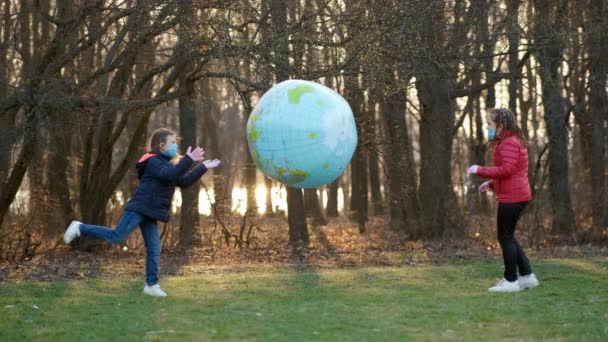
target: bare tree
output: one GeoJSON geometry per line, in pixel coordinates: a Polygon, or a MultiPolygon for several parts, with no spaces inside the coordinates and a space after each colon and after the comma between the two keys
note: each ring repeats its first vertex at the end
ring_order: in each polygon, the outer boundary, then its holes
{"type": "Polygon", "coordinates": [[[542,94],[545,120],[549,139],[549,175],[551,199],[553,218],[553,229],[568,239],[572,239],[575,228],[574,215],[570,196],[568,170],[568,152],[567,113],[564,106],[564,100],[562,96],[562,77],[559,71],[563,58],[565,42],[566,21],[568,2],[564,0],[558,2],[543,0],[534,0],[535,16],[534,20],[535,52],[540,64],[540,77],[542,81],[542,94]]]}
{"type": "MultiPolygon", "coordinates": [[[[289,51],[289,35],[287,23],[288,4],[281,0],[271,0],[271,14],[272,24],[277,32],[275,39],[274,55],[275,65],[275,74],[277,83],[288,79],[290,74],[289,51]]],[[[287,187],[288,225],[289,223],[289,239],[290,243],[307,245],[309,240],[304,207],[304,197],[301,189],[291,187],[287,187]]]]}
{"type": "MultiPolygon", "coordinates": [[[[197,131],[197,118],[194,85],[195,87],[196,64],[191,61],[193,60],[185,59],[181,62],[183,65],[183,71],[179,78],[178,84],[179,88],[183,90],[179,98],[180,128],[180,134],[182,138],[182,150],[189,146],[198,146],[197,131]]],[[[199,182],[195,182],[192,186],[181,190],[182,202],[181,206],[180,227],[180,244],[183,246],[200,245],[202,241],[200,234],[200,217],[198,209],[200,187],[199,182]]],[[[187,0],[180,4],[179,14],[180,20],[178,31],[179,41],[177,49],[190,50],[194,50],[197,41],[191,38],[190,29],[194,23],[195,17],[191,0],[187,0]]],[[[188,53],[184,50],[183,55],[188,53]]]]}
{"type": "Polygon", "coordinates": [[[600,228],[608,226],[608,200],[605,194],[606,147],[606,132],[604,127],[607,117],[608,98],[606,87],[608,68],[606,62],[608,58],[608,39],[606,33],[608,26],[608,4],[604,1],[585,1],[584,6],[588,20],[585,23],[584,28],[586,37],[585,41],[589,60],[589,98],[588,111],[583,129],[584,135],[589,141],[591,155],[589,159],[591,163],[590,167],[591,177],[593,225],[596,231],[597,236],[601,235],[600,228]]]}

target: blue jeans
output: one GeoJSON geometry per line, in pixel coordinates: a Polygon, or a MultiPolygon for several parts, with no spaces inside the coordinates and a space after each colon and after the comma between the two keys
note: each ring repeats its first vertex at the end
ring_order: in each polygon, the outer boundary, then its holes
{"type": "Polygon", "coordinates": [[[83,224],[80,225],[80,232],[82,236],[86,236],[93,237],[107,241],[111,243],[119,243],[125,240],[135,228],[139,225],[144,240],[147,253],[146,260],[146,283],[151,286],[158,283],[159,265],[159,261],[161,249],[160,235],[156,220],[132,211],[125,211],[118,224],[115,229],[110,229],[106,227],[83,224]]]}

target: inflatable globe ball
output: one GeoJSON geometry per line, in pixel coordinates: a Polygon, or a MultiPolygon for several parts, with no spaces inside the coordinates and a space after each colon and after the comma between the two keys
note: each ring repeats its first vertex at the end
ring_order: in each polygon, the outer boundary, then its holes
{"type": "Polygon", "coordinates": [[[316,188],[330,183],[342,174],[351,159],[357,145],[357,133],[352,110],[346,101],[333,90],[317,83],[300,80],[289,80],[275,85],[263,95],[253,110],[247,122],[247,136],[250,153],[257,167],[267,176],[288,186],[300,188],[316,188]]]}

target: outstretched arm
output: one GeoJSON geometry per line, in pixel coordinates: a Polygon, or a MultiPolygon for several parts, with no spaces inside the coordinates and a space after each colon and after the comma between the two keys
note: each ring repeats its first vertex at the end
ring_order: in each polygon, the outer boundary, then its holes
{"type": "Polygon", "coordinates": [[[192,171],[182,177],[177,183],[178,186],[184,188],[188,187],[195,183],[199,179],[202,177],[207,170],[220,166],[220,161],[216,159],[211,161],[207,160],[203,161],[203,163],[194,168],[192,171]]]}
{"type": "Polygon", "coordinates": [[[151,158],[148,163],[146,170],[151,176],[163,180],[167,180],[175,182],[178,182],[181,176],[192,166],[193,162],[191,158],[186,155],[175,165],[162,161],[161,158],[151,158]]]}
{"type": "Polygon", "coordinates": [[[185,175],[181,177],[177,183],[177,187],[178,186],[182,188],[186,188],[192,185],[193,184],[202,177],[207,170],[207,167],[203,164],[201,164],[197,166],[191,171],[185,175]]]}

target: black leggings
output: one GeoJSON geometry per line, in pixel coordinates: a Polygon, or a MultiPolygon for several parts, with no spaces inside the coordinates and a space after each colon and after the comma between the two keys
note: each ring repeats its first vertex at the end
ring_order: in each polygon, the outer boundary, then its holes
{"type": "Polygon", "coordinates": [[[514,234],[517,222],[526,206],[528,202],[523,202],[519,203],[499,203],[497,214],[497,236],[502,250],[505,269],[503,277],[509,281],[514,281],[518,279],[517,272],[518,268],[520,276],[525,276],[532,273],[531,267],[529,261],[517,240],[515,239],[514,234]]]}

